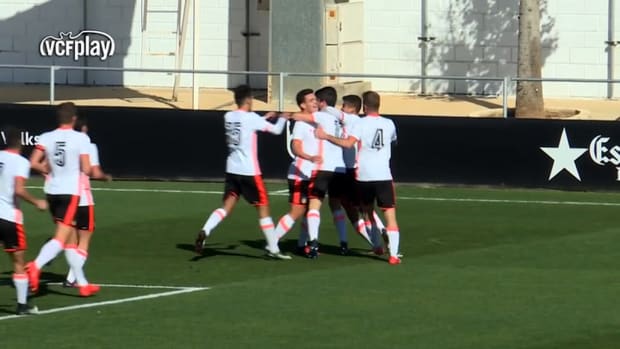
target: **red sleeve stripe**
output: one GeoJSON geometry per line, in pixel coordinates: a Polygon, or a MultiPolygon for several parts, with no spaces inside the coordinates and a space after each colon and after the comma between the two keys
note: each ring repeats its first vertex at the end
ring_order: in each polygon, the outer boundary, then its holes
{"type": "Polygon", "coordinates": [[[39,144],[38,144],[34,147],[37,149],[41,151],[45,151],[45,147],[39,144]]]}

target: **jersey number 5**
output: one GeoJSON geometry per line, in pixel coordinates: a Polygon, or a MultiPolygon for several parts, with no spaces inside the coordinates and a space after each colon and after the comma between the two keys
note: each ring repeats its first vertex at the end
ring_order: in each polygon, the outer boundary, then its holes
{"type": "Polygon", "coordinates": [[[54,153],[54,157],[53,161],[57,166],[64,167],[66,159],[66,152],[65,150],[66,142],[56,142],[55,147],[54,153]]]}
{"type": "Polygon", "coordinates": [[[4,163],[2,162],[0,162],[0,175],[2,175],[4,166],[4,163]]]}
{"type": "Polygon", "coordinates": [[[383,133],[383,129],[377,129],[373,138],[372,144],[371,148],[379,150],[383,148],[384,146],[383,133]]]}

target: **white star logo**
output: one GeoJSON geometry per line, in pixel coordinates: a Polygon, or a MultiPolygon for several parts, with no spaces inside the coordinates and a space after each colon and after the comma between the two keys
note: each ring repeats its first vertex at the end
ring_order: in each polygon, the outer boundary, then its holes
{"type": "Polygon", "coordinates": [[[571,148],[567,137],[566,130],[563,129],[558,147],[541,147],[540,149],[548,155],[554,162],[549,178],[550,181],[552,179],[563,170],[567,171],[578,180],[581,181],[579,173],[575,163],[576,160],[587,151],[587,148],[571,148]]]}

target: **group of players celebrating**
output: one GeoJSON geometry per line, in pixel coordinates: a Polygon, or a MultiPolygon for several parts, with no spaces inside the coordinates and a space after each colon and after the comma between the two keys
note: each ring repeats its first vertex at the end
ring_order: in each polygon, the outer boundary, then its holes
{"type": "Polygon", "coordinates": [[[392,121],[379,115],[380,95],[373,91],[363,92],[362,99],[354,95],[344,96],[341,110],[336,108],[337,94],[333,87],[324,87],[316,91],[305,89],[298,92],[295,100],[301,111],[294,113],[280,113],[270,112],[262,117],[252,111],[253,92],[249,86],[243,85],[235,89],[234,96],[238,109],[225,114],[225,128],[229,153],[226,166],[225,186],[222,206],[211,213],[195,240],[196,252],[202,253],[208,236],[230,213],[241,197],[257,208],[260,226],[265,236],[267,255],[272,258],[286,260],[292,258],[280,250],[279,241],[292,227],[302,217],[301,232],[298,241],[298,253],[314,260],[319,256],[319,229],[321,221],[320,209],[326,196],[339,234],[341,254],[348,254],[346,226],[347,216],[356,232],[368,242],[375,254],[384,255],[384,242],[389,252],[389,264],[400,264],[399,235],[395,205],[396,201],[390,165],[391,145],[397,138],[395,125],[392,121]],[[267,132],[278,135],[284,130],[287,118],[294,121],[291,148],[295,157],[288,170],[288,182],[290,210],[275,225],[270,214],[268,195],[263,182],[257,152],[257,132],[267,132]],[[375,202],[384,213],[385,226],[375,211],[375,202]],[[358,116],[362,107],[365,117],[358,116]]]}
{"type": "Polygon", "coordinates": [[[85,297],[91,296],[99,292],[100,286],[89,283],[85,276],[83,268],[88,256],[88,252],[91,236],[95,228],[94,215],[94,202],[90,187],[90,179],[112,179],[102,171],[99,163],[98,150],[87,135],[88,129],[85,120],[78,120],[76,106],[72,103],[63,103],[57,107],[58,129],[42,134],[30,157],[30,162],[21,156],[21,133],[18,129],[11,127],[4,128],[5,150],[0,152],[0,241],[13,260],[14,270],[13,278],[17,299],[16,315],[35,314],[38,310],[27,305],[28,289],[35,293],[39,290],[39,280],[42,268],[63,251],[70,268],[63,286],[77,288],[80,296],[85,297]],[[25,263],[26,239],[23,224],[23,216],[19,203],[20,198],[43,210],[49,210],[56,225],[55,235],[44,244],[35,260],[25,263]],[[25,182],[29,177],[31,169],[43,174],[46,178],[44,190],[46,194],[46,200],[38,199],[27,192],[25,182]]]}

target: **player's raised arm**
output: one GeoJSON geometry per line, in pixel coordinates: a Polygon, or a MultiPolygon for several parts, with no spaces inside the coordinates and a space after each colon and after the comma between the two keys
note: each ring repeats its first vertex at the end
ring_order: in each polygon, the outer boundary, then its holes
{"type": "Polygon", "coordinates": [[[264,118],[258,118],[256,122],[258,123],[256,128],[258,131],[272,133],[270,134],[280,135],[283,131],[286,124],[286,117],[283,115],[280,116],[275,124],[272,123],[266,120],[277,116],[276,112],[270,112],[265,115],[264,118]]]}
{"type": "Polygon", "coordinates": [[[333,136],[326,133],[321,127],[316,129],[315,134],[318,139],[326,140],[338,146],[345,148],[351,148],[357,143],[358,139],[351,135],[344,139],[333,136]]]}

